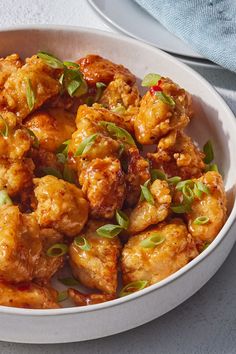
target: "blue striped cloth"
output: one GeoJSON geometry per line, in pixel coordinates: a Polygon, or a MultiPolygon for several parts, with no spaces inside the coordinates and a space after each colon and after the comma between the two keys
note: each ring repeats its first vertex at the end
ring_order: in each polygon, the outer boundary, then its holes
{"type": "Polygon", "coordinates": [[[170,31],[186,42],[200,54],[218,64],[232,71],[236,72],[236,0],[134,0],[149,13],[161,23],[170,31]]]}

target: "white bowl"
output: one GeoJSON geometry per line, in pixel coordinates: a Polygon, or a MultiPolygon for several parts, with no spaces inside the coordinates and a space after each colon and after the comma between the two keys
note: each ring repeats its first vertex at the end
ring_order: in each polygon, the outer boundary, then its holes
{"type": "Polygon", "coordinates": [[[207,249],[190,263],[168,278],[137,293],[102,304],[80,307],[46,310],[36,310],[13,308],[0,306],[0,340],[30,343],[57,343],[79,341],[103,337],[130,329],[156,318],[169,311],[190,297],[204,285],[214,274],[222,264],[231,250],[235,241],[235,236],[231,229],[236,215],[235,196],[236,168],[236,123],[233,114],[223,100],[206,80],[194,71],[171,56],[157,49],[129,38],[100,31],[73,27],[50,26],[36,27],[10,28],[0,31],[0,57],[15,52],[19,53],[22,57],[29,56],[41,49],[55,54],[64,59],[75,59],[89,53],[97,53],[114,61],[125,65],[140,78],[150,72],[156,72],[171,78],[185,88],[192,94],[195,111],[195,116],[190,125],[189,132],[201,145],[210,138],[214,144],[218,164],[224,176],[224,180],[228,196],[228,204],[229,216],[226,223],[216,238],[207,249]]]}

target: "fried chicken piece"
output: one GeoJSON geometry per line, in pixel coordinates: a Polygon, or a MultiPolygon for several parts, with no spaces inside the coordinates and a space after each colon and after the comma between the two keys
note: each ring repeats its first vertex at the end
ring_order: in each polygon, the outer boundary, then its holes
{"type": "Polygon", "coordinates": [[[174,102],[174,104],[168,104],[162,99],[156,96],[155,92],[149,91],[141,99],[139,112],[134,121],[135,136],[138,142],[144,145],[158,143],[161,138],[174,130],[181,130],[188,124],[191,111],[189,94],[183,89],[166,77],[159,80],[159,85],[161,92],[170,97],[174,102]]]}
{"type": "Polygon", "coordinates": [[[74,115],[69,112],[62,109],[49,109],[35,112],[28,118],[24,125],[32,131],[36,136],[40,144],[40,147],[47,151],[51,152],[55,152],[60,145],[65,141],[71,138],[72,133],[74,132],[76,128],[75,126],[74,115]]]}
{"type": "Polygon", "coordinates": [[[22,63],[18,54],[12,54],[4,58],[0,58],[0,89],[2,88],[5,82],[12,73],[17,71],[22,65],[22,63]]]}
{"type": "Polygon", "coordinates": [[[115,296],[111,294],[83,294],[77,290],[70,288],[68,290],[68,295],[77,306],[85,306],[102,303],[105,302],[115,299],[115,296]]]}
{"type": "Polygon", "coordinates": [[[210,171],[205,173],[202,177],[194,181],[199,181],[203,183],[207,186],[209,190],[209,194],[203,193],[200,199],[196,198],[194,200],[191,207],[192,211],[186,215],[188,222],[188,226],[189,230],[198,246],[199,249],[202,249],[205,244],[212,242],[219,232],[223,226],[226,220],[226,214],[227,210],[226,205],[226,196],[224,188],[223,181],[221,176],[218,172],[210,171]],[[199,225],[194,223],[195,219],[202,216],[209,217],[209,221],[207,223],[199,225]]]}
{"type": "Polygon", "coordinates": [[[63,236],[55,230],[46,228],[41,230],[40,231],[40,239],[43,245],[39,259],[35,267],[33,276],[34,280],[38,282],[47,284],[54,274],[63,266],[64,262],[64,256],[52,257],[47,256],[47,250],[52,246],[57,243],[63,243],[63,236]]]}
{"type": "Polygon", "coordinates": [[[126,79],[127,83],[131,84],[135,83],[135,76],[126,68],[122,65],[119,65],[101,57],[100,55],[91,54],[79,59],[77,62],[80,66],[80,69],[83,74],[85,79],[90,85],[94,85],[98,82],[102,82],[108,84],[113,80],[115,75],[119,74],[123,75],[126,79]]]}
{"type": "Polygon", "coordinates": [[[142,185],[150,178],[149,165],[148,161],[143,158],[140,154],[137,148],[130,148],[127,152],[127,165],[128,167],[126,177],[126,197],[125,202],[128,207],[132,207],[137,204],[139,199],[141,190],[139,185],[142,185]]]}
{"type": "Polygon", "coordinates": [[[10,197],[18,195],[28,188],[32,186],[33,174],[35,166],[32,160],[28,158],[24,158],[20,160],[16,160],[4,159],[0,158],[0,190],[6,188],[8,193],[10,197]]]}
{"type": "Polygon", "coordinates": [[[196,178],[200,177],[204,171],[205,167],[204,158],[204,153],[198,149],[196,145],[193,143],[192,139],[183,132],[177,132],[177,137],[174,145],[165,150],[157,149],[157,153],[149,153],[148,157],[152,162],[153,167],[163,169],[165,173],[169,176],[180,176],[183,180],[187,179],[196,178]]]}
{"type": "Polygon", "coordinates": [[[52,176],[48,175],[47,176],[34,179],[35,189],[35,196],[37,200],[37,207],[35,211],[35,215],[41,227],[46,228],[53,228],[59,232],[69,237],[75,236],[83,229],[88,217],[88,203],[85,199],[82,191],[74,185],[52,176]]]}
{"type": "Polygon", "coordinates": [[[19,124],[30,112],[30,109],[27,102],[27,88],[30,82],[31,89],[34,93],[35,101],[33,109],[34,111],[38,108],[46,101],[50,98],[58,94],[60,90],[60,84],[58,80],[58,75],[60,74],[60,70],[53,69],[46,64],[40,59],[35,56],[26,59],[26,64],[10,75],[6,81],[0,95],[0,111],[6,110],[14,113],[17,115],[19,124]]]}
{"type": "Polygon", "coordinates": [[[181,268],[198,255],[196,247],[191,235],[189,234],[185,225],[181,219],[174,219],[169,222],[164,222],[153,228],[130,238],[128,242],[124,247],[122,253],[122,258],[121,262],[122,268],[122,276],[125,285],[133,281],[144,280],[148,281],[149,286],[167,277],[181,268]],[[144,248],[141,242],[149,237],[155,235],[159,235],[164,238],[164,241],[152,248],[144,248]]]}
{"type": "MultiPolygon", "coordinates": [[[[10,130],[7,137],[4,137],[1,133],[0,136],[0,158],[19,159],[20,159],[25,156],[25,155],[29,150],[31,146],[32,142],[31,138],[29,134],[26,130],[22,129],[18,129],[14,130],[10,130]]],[[[1,121],[0,122],[0,129],[2,128],[1,121]]]]}
{"type": "Polygon", "coordinates": [[[39,235],[39,227],[33,215],[21,214],[17,206],[11,206],[2,206],[0,214],[0,279],[7,281],[16,283],[19,282],[32,281],[34,268],[39,258],[42,247],[39,235]]]}
{"type": "Polygon", "coordinates": [[[125,198],[125,179],[120,162],[118,159],[108,157],[103,159],[95,159],[90,162],[85,169],[83,169],[78,180],[82,186],[82,190],[86,196],[89,202],[91,215],[96,218],[104,218],[109,219],[114,216],[116,209],[121,209],[125,198]]]}
{"type": "Polygon", "coordinates": [[[129,219],[130,222],[128,230],[129,234],[134,234],[139,232],[145,230],[148,226],[156,224],[164,220],[168,215],[171,202],[171,195],[169,187],[167,182],[156,179],[150,187],[150,191],[152,195],[154,200],[154,204],[151,204],[145,200],[141,201],[141,199],[138,204],[131,212],[129,219]]]}
{"type": "Polygon", "coordinates": [[[78,279],[82,284],[90,288],[99,290],[105,293],[113,295],[116,293],[117,285],[118,262],[121,246],[118,238],[109,239],[99,236],[95,231],[106,223],[94,220],[90,220],[83,234],[83,235],[91,247],[89,250],[84,250],[77,246],[75,242],[72,243],[69,250],[69,255],[70,263],[74,277],[78,279]]]}
{"type": "Polygon", "coordinates": [[[0,284],[0,305],[3,306],[23,308],[36,309],[54,309],[60,307],[57,302],[57,291],[51,288],[47,287],[43,287],[33,283],[14,285],[2,282],[0,284]]]}

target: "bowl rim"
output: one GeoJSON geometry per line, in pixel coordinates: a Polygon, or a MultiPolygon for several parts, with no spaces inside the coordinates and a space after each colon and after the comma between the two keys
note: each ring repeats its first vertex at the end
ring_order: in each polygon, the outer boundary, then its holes
{"type": "MultiPolygon", "coordinates": [[[[13,307],[0,306],[0,313],[11,315],[38,316],[72,315],[75,314],[101,310],[116,306],[134,300],[158,289],[166,286],[182,276],[200,263],[220,245],[226,235],[231,229],[236,218],[236,208],[235,197],[234,199],[234,204],[226,222],[212,243],[200,254],[190,262],[176,272],[159,282],[132,294],[103,303],[88,306],[60,308],[58,309],[29,309],[13,307]]],[[[216,95],[218,101],[224,108],[227,112],[230,120],[236,131],[236,120],[232,111],[220,95],[208,81],[197,72],[168,53],[165,52],[160,49],[138,40],[119,33],[114,33],[98,29],[86,27],[63,25],[43,25],[29,25],[5,26],[0,29],[0,33],[9,32],[20,32],[33,30],[44,31],[48,31],[52,32],[57,30],[61,30],[68,33],[72,31],[80,33],[87,33],[116,39],[130,43],[157,53],[161,56],[166,58],[176,64],[177,61],[179,67],[182,68],[194,77],[201,80],[202,82],[212,94],[216,95]]]]}

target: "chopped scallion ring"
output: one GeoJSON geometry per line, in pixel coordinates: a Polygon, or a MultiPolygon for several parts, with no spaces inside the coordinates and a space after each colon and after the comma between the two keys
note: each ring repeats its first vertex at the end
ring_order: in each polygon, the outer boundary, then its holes
{"type": "Polygon", "coordinates": [[[88,240],[83,236],[77,236],[74,240],[75,245],[81,249],[85,251],[89,251],[92,247],[88,240]]]}
{"type": "Polygon", "coordinates": [[[172,211],[177,214],[187,213],[191,211],[191,205],[189,204],[180,204],[178,205],[172,205],[171,208],[172,211]]]}
{"type": "Polygon", "coordinates": [[[61,243],[57,243],[53,245],[47,250],[47,253],[46,251],[47,256],[52,257],[58,257],[62,256],[68,252],[68,246],[65,244],[61,243]]]}
{"type": "Polygon", "coordinates": [[[192,190],[189,186],[190,185],[185,184],[183,187],[182,191],[184,199],[186,203],[190,203],[191,204],[193,202],[194,198],[194,192],[192,190]]]}
{"type": "Polygon", "coordinates": [[[195,196],[200,199],[202,195],[202,191],[199,189],[198,188],[196,182],[194,185],[193,191],[195,196]]]}
{"type": "Polygon", "coordinates": [[[1,190],[0,193],[0,206],[7,205],[12,205],[13,203],[6,190],[1,190]]]}
{"type": "Polygon", "coordinates": [[[211,141],[209,141],[211,140],[207,141],[205,145],[203,147],[203,151],[205,155],[204,162],[207,164],[211,163],[213,161],[214,157],[214,153],[211,141]]]}
{"type": "Polygon", "coordinates": [[[177,183],[176,188],[177,190],[182,191],[183,187],[186,185],[187,185],[191,188],[194,187],[194,183],[193,180],[189,179],[190,180],[179,181],[181,182],[177,183]]]}
{"type": "Polygon", "coordinates": [[[110,110],[116,114],[121,115],[125,113],[126,112],[126,108],[122,105],[121,104],[117,104],[117,106],[110,110]]]}
{"type": "Polygon", "coordinates": [[[30,112],[34,109],[36,98],[35,100],[35,95],[32,87],[31,82],[29,78],[27,78],[26,81],[26,96],[27,102],[30,112]]]}
{"type": "Polygon", "coordinates": [[[140,245],[144,248],[153,248],[159,245],[165,241],[165,237],[157,232],[153,232],[149,237],[141,241],[140,245]]]}
{"type": "Polygon", "coordinates": [[[181,177],[177,176],[174,176],[167,179],[167,181],[168,183],[174,185],[178,184],[181,180],[181,177]]]}
{"type": "Polygon", "coordinates": [[[212,171],[219,172],[219,170],[217,164],[210,164],[206,166],[205,171],[205,172],[212,171]]]}
{"type": "Polygon", "coordinates": [[[68,278],[58,278],[58,282],[59,280],[63,285],[68,286],[74,286],[79,285],[79,283],[75,278],[71,277],[66,277],[68,278]]]}
{"type": "Polygon", "coordinates": [[[57,298],[57,302],[61,302],[66,300],[68,298],[68,294],[67,290],[65,291],[59,292],[57,298]]]}
{"type": "Polygon", "coordinates": [[[116,219],[118,224],[124,229],[128,229],[129,225],[129,219],[127,215],[122,211],[120,210],[116,210],[116,219]]]}
{"type": "Polygon", "coordinates": [[[144,87],[150,87],[156,85],[157,85],[158,82],[161,78],[162,77],[158,74],[152,73],[150,73],[146,75],[143,80],[141,84],[144,87]]]}
{"type": "Polygon", "coordinates": [[[151,180],[153,181],[157,179],[163,180],[167,180],[167,176],[166,175],[162,170],[156,169],[152,169],[150,172],[151,176],[151,180]]]}
{"type": "Polygon", "coordinates": [[[99,124],[107,129],[108,132],[114,137],[120,139],[125,143],[136,146],[135,142],[133,138],[129,132],[122,128],[117,126],[115,123],[103,121],[100,121],[99,124]]]}
{"type": "Polygon", "coordinates": [[[31,129],[27,128],[26,129],[30,136],[33,140],[33,147],[38,148],[40,144],[39,145],[39,141],[37,137],[33,131],[31,129]]]}
{"type": "Polygon", "coordinates": [[[96,94],[94,98],[94,101],[97,102],[99,101],[102,95],[105,88],[106,88],[106,84],[105,84],[102,82],[98,82],[96,83],[96,87],[97,89],[96,94]]]}
{"type": "Polygon", "coordinates": [[[55,69],[63,69],[64,67],[63,62],[53,55],[49,53],[43,51],[39,51],[37,54],[37,58],[38,57],[44,61],[47,65],[55,69]]]}
{"type": "Polygon", "coordinates": [[[151,180],[149,180],[145,182],[144,185],[139,186],[141,187],[141,201],[142,201],[146,200],[149,204],[154,205],[154,199],[148,187],[148,185],[150,181],[151,180]]]}
{"type": "Polygon", "coordinates": [[[99,236],[107,238],[113,238],[117,236],[123,229],[121,226],[117,225],[109,224],[105,224],[107,225],[102,226],[96,230],[96,232],[99,236]]]}
{"type": "Polygon", "coordinates": [[[60,171],[52,167],[44,167],[40,170],[45,174],[43,175],[51,175],[60,179],[63,179],[63,177],[60,171]]]}
{"type": "Polygon", "coordinates": [[[201,251],[202,252],[207,249],[210,244],[211,243],[206,242],[203,247],[201,251]]]}
{"type": "Polygon", "coordinates": [[[89,151],[91,147],[94,143],[98,135],[99,134],[95,133],[83,140],[83,142],[79,145],[75,154],[75,157],[80,156],[84,154],[89,151]]]}
{"type": "Polygon", "coordinates": [[[208,187],[207,186],[207,185],[200,181],[197,181],[196,184],[198,189],[202,192],[206,194],[209,194],[210,192],[208,187]]]}
{"type": "Polygon", "coordinates": [[[168,105],[173,107],[175,106],[175,102],[171,96],[167,95],[164,92],[158,91],[155,92],[156,97],[162,101],[163,103],[168,104],[168,105]]]}
{"type": "Polygon", "coordinates": [[[65,61],[63,62],[64,66],[65,66],[69,68],[74,67],[78,69],[80,69],[80,68],[79,64],[78,64],[74,62],[69,61],[65,61]]]}
{"type": "Polygon", "coordinates": [[[56,152],[58,153],[56,154],[60,153],[64,154],[67,159],[68,153],[68,151],[69,145],[71,141],[70,139],[65,141],[58,147],[58,148],[56,152]]]}
{"type": "Polygon", "coordinates": [[[4,118],[0,115],[0,125],[2,122],[4,126],[3,129],[0,130],[0,134],[4,137],[8,137],[9,132],[9,128],[7,123],[4,118]]]}
{"type": "Polygon", "coordinates": [[[208,218],[210,217],[205,216],[201,216],[199,217],[198,217],[195,219],[193,223],[197,225],[203,225],[208,223],[210,219],[208,218]]]}
{"type": "Polygon", "coordinates": [[[139,281],[135,281],[128,284],[120,290],[119,297],[121,297],[129,295],[135,292],[143,289],[148,285],[148,281],[144,280],[137,280],[139,281]]]}

